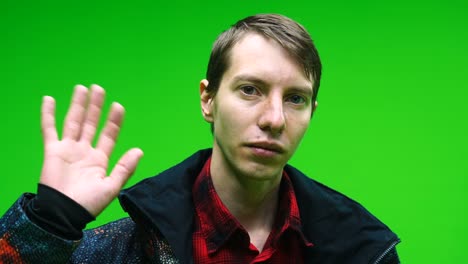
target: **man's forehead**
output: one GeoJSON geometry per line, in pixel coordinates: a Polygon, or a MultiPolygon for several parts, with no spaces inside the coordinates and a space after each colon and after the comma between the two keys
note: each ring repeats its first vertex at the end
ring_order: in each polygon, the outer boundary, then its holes
{"type": "Polygon", "coordinates": [[[232,48],[230,53],[228,67],[225,74],[229,74],[233,81],[245,80],[259,82],[269,82],[269,79],[288,79],[293,82],[295,86],[303,88],[309,88],[312,92],[313,82],[312,76],[306,76],[305,71],[301,63],[296,60],[292,55],[275,40],[256,33],[251,32],[245,34],[232,48]]]}

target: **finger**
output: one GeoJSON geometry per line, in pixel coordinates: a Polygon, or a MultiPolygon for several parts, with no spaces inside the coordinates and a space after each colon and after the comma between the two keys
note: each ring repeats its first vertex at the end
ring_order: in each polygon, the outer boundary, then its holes
{"type": "Polygon", "coordinates": [[[81,135],[81,140],[87,141],[87,142],[91,143],[95,135],[100,116],[101,115],[105,92],[104,89],[97,85],[91,85],[91,93],[87,110],[85,119],[84,119],[82,132],[81,135]]]}
{"type": "Polygon", "coordinates": [[[123,118],[124,112],[124,107],[117,103],[113,103],[109,114],[108,119],[102,132],[98,139],[97,148],[102,151],[109,157],[115,145],[116,140],[118,136],[123,118]]]}
{"type": "Polygon", "coordinates": [[[43,139],[45,144],[46,144],[53,141],[57,141],[58,139],[56,127],[55,122],[55,99],[49,96],[44,96],[43,98],[41,110],[41,126],[43,139]]]}
{"type": "Polygon", "coordinates": [[[88,89],[81,85],[77,85],[73,94],[72,101],[65,120],[63,134],[63,139],[67,138],[75,140],[79,139],[81,132],[83,120],[85,115],[87,99],[88,89]]]}
{"type": "Polygon", "coordinates": [[[111,180],[115,184],[115,188],[119,190],[121,189],[130,177],[134,172],[143,154],[142,150],[138,148],[134,148],[126,152],[121,158],[113,169],[110,175],[107,179],[111,180]]]}

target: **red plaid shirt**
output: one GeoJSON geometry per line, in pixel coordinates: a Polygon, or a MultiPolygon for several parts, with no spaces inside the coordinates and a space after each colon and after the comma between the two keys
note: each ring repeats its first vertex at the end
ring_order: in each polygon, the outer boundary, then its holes
{"type": "Polygon", "coordinates": [[[214,188],[210,173],[210,167],[211,159],[208,160],[200,173],[193,187],[193,197],[197,215],[193,240],[194,263],[272,263],[303,263],[303,248],[313,246],[306,239],[301,230],[300,216],[293,187],[288,175],[284,172],[280,188],[280,194],[278,211],[273,228],[261,252],[251,243],[247,232],[222,203],[214,188]]]}

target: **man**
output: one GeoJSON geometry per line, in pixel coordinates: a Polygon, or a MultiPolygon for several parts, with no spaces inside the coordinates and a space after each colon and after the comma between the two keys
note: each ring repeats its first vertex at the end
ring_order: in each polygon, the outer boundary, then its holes
{"type": "Polygon", "coordinates": [[[95,147],[91,146],[102,107],[104,90],[95,84],[89,91],[83,86],[76,87],[63,132],[63,138],[59,140],[55,125],[55,103],[51,97],[45,97],[42,106],[42,130],[45,143],[45,157],[37,196],[26,194],[2,217],[0,233],[0,261],[34,262],[120,263],[399,263],[395,248],[399,240],[389,229],[358,204],[342,195],[308,178],[297,170],[286,164],[297,148],[308,126],[317,104],[316,98],[320,82],[321,64],[316,50],[306,30],[294,21],[280,15],[259,15],[243,19],[219,36],[213,48],[206,77],[200,83],[200,99],[203,118],[211,124],[214,140],[212,150],[202,150],[176,166],[121,192],[119,200],[131,217],[82,233],[82,229],[112,201],[135,169],[143,153],[140,149],[130,149],[106,177],[108,160],[119,132],[124,110],[119,104],[113,104],[108,119],[95,147]]]}

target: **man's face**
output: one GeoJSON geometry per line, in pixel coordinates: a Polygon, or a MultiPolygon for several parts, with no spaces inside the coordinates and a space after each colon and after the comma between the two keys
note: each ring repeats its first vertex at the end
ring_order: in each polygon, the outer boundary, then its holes
{"type": "Polygon", "coordinates": [[[248,33],[232,48],[230,56],[230,66],[224,74],[217,92],[215,96],[206,93],[205,89],[208,83],[205,79],[201,83],[201,92],[202,110],[206,121],[214,123],[214,140],[212,162],[212,167],[225,173],[238,177],[246,177],[257,180],[279,180],[284,166],[294,153],[304,134],[309,124],[313,108],[312,95],[312,83],[305,75],[302,69],[287,53],[279,44],[258,34],[248,33]]]}

